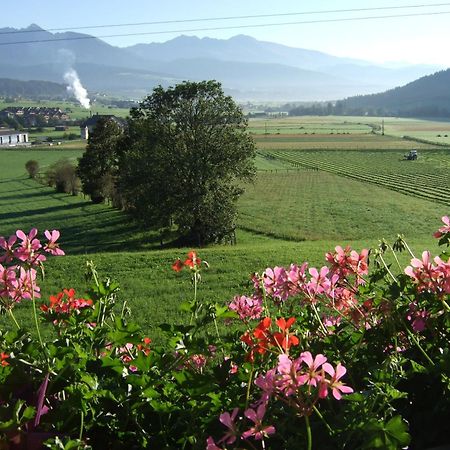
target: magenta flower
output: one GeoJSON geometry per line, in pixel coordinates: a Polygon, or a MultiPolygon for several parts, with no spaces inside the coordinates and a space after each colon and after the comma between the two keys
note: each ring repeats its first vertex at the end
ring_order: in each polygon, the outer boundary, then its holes
{"type": "Polygon", "coordinates": [[[219,419],[222,424],[228,428],[228,430],[220,440],[218,443],[232,444],[235,442],[238,435],[239,434],[236,427],[235,420],[239,410],[238,408],[234,408],[231,414],[227,412],[223,413],[219,416],[219,419]]]}
{"type": "Polygon", "coordinates": [[[61,249],[59,247],[59,243],[56,243],[60,236],[60,232],[58,230],[54,230],[50,233],[47,229],[44,233],[44,234],[48,240],[44,247],[44,250],[54,256],[61,256],[65,255],[65,252],[61,249]]]}
{"type": "Polygon", "coordinates": [[[411,327],[416,333],[421,332],[426,328],[426,324],[429,314],[426,310],[419,310],[416,302],[410,302],[409,309],[406,317],[409,322],[411,322],[411,327]]]}
{"type": "Polygon", "coordinates": [[[323,386],[324,386],[324,392],[326,397],[328,387],[332,390],[333,397],[337,400],[340,400],[342,397],[341,393],[348,394],[353,392],[352,388],[343,384],[340,380],[346,373],[346,368],[339,363],[336,367],[336,371],[329,363],[324,363],[323,368],[324,372],[331,376],[331,380],[327,379],[323,386]]]}
{"type": "Polygon", "coordinates": [[[247,409],[244,413],[245,416],[254,423],[254,426],[249,429],[242,434],[242,438],[246,439],[253,436],[255,440],[261,440],[270,435],[275,433],[275,427],[272,425],[263,425],[262,421],[264,417],[266,410],[266,404],[261,404],[256,411],[251,408],[247,409]]]}
{"type": "Polygon", "coordinates": [[[271,397],[274,393],[277,387],[276,383],[277,381],[276,373],[275,369],[269,369],[266,374],[260,374],[254,381],[255,385],[259,387],[263,392],[261,399],[258,403],[267,403],[271,397]]]}

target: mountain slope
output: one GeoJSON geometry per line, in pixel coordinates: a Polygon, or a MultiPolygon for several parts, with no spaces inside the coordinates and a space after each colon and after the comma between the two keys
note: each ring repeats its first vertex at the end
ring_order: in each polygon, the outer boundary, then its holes
{"type": "Polygon", "coordinates": [[[392,89],[382,93],[348,98],[338,103],[345,113],[363,113],[383,115],[384,114],[402,116],[450,116],[450,69],[427,76],[423,77],[402,87],[392,89]]]}

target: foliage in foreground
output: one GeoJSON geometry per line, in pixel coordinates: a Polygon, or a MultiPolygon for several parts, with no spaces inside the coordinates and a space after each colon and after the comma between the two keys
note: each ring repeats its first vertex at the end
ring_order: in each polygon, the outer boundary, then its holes
{"type": "MultiPolygon", "coordinates": [[[[189,325],[161,324],[168,337],[164,348],[156,347],[134,324],[127,322],[127,305],[116,305],[117,284],[109,280],[101,281],[91,263],[87,268],[93,286],[87,296],[78,296],[71,288],[40,301],[36,270],[49,254],[60,255],[57,231],[45,233],[48,242],[42,246],[34,229],[27,235],[19,230],[13,237],[0,239],[0,294],[2,309],[9,314],[17,329],[0,333],[0,446],[7,449],[28,448],[206,448],[210,450],[225,448],[315,448],[322,449],[367,448],[397,449],[408,446],[418,449],[448,443],[445,420],[450,412],[448,341],[449,337],[450,259],[447,252],[433,259],[426,250],[405,269],[385,264],[386,253],[410,249],[400,237],[393,247],[383,242],[370,255],[372,268],[369,273],[369,252],[338,248],[326,255],[327,266],[316,269],[305,264],[271,268],[253,276],[253,294],[236,296],[228,306],[198,300],[197,293],[205,264],[194,252],[173,264],[174,271],[190,271],[195,294],[179,308],[190,317],[189,325]],[[14,306],[21,301],[32,301],[37,339],[20,327],[13,314],[14,306]],[[53,337],[44,343],[39,329],[44,321],[53,329],[53,337]],[[241,322],[241,330],[219,333],[230,321],[241,322]]],[[[447,216],[436,235],[442,246],[450,244],[450,220],[447,216]]]]}

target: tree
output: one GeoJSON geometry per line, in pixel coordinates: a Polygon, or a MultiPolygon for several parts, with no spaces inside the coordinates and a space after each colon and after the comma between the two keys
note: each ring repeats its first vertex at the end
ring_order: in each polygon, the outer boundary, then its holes
{"type": "Polygon", "coordinates": [[[198,245],[226,240],[233,236],[235,227],[236,201],[243,191],[242,182],[251,181],[255,172],[254,162],[255,148],[253,140],[246,130],[247,122],[240,108],[231,98],[223,93],[220,83],[213,81],[185,82],[167,89],[158,86],[137,108],[132,110],[128,130],[121,146],[121,155],[119,159],[119,189],[128,210],[151,226],[166,227],[174,223],[186,241],[198,245]]]}
{"type": "Polygon", "coordinates": [[[90,134],[85,152],[79,161],[77,173],[81,180],[83,193],[89,195],[94,203],[101,203],[107,196],[103,189],[103,178],[107,175],[114,176],[117,166],[117,143],[122,134],[122,129],[115,121],[108,118],[100,118],[96,124],[92,133],[90,134]]]}
{"type": "Polygon", "coordinates": [[[34,160],[30,160],[26,162],[25,167],[28,173],[30,178],[36,178],[37,175],[39,171],[39,165],[38,161],[34,160]]]}

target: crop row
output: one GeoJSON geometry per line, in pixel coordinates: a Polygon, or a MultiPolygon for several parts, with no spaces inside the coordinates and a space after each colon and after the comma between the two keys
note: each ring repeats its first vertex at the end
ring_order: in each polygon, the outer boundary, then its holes
{"type": "Polygon", "coordinates": [[[377,154],[378,155],[364,153],[348,155],[343,152],[310,152],[288,151],[270,151],[271,156],[294,167],[314,168],[361,181],[379,185],[386,188],[406,194],[450,205],[450,173],[448,167],[441,167],[435,164],[400,161],[387,155],[377,154]]]}

